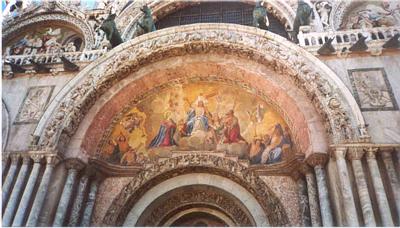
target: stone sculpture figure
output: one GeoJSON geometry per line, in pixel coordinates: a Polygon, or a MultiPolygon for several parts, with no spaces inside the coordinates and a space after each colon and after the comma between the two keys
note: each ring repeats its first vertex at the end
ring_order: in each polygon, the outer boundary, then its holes
{"type": "Polygon", "coordinates": [[[257,27],[258,28],[267,30],[269,25],[269,22],[267,14],[267,9],[262,6],[262,2],[257,0],[256,5],[253,11],[253,26],[257,27]]]}
{"type": "Polygon", "coordinates": [[[293,37],[296,42],[297,42],[297,34],[298,36],[300,26],[305,26],[310,25],[311,20],[309,19],[314,16],[313,14],[313,10],[307,3],[302,0],[299,0],[295,18],[293,28],[293,37]]]}
{"type": "Polygon", "coordinates": [[[150,8],[146,5],[145,5],[140,9],[144,14],[144,16],[141,21],[137,23],[139,27],[143,30],[143,34],[155,31],[156,29],[153,18],[152,17],[152,12],[150,8]]]}
{"type": "Polygon", "coordinates": [[[122,43],[123,43],[123,41],[117,28],[114,19],[115,21],[116,14],[110,14],[103,22],[101,26],[100,27],[101,31],[102,29],[106,35],[107,40],[111,43],[112,47],[113,48],[117,46],[122,43]]]}

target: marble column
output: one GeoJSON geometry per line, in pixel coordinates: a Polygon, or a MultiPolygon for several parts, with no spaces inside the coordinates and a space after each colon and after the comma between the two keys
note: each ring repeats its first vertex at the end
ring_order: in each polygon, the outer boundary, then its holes
{"type": "Polygon", "coordinates": [[[41,165],[41,161],[42,161],[44,156],[42,155],[37,155],[33,154],[35,155],[31,155],[31,157],[34,162],[34,164],[26,186],[20,202],[14,219],[12,225],[13,226],[23,226],[24,220],[27,214],[28,210],[29,203],[31,199],[37,179],[38,178],[41,165]]]}
{"type": "Polygon", "coordinates": [[[2,176],[6,175],[4,174],[6,173],[4,173],[10,159],[9,153],[3,153],[2,156],[2,176]]]}
{"type": "Polygon", "coordinates": [[[343,202],[346,221],[347,222],[346,226],[358,227],[359,225],[357,213],[353,195],[352,190],[352,186],[350,182],[347,166],[345,158],[347,150],[347,148],[343,147],[338,147],[334,149],[333,153],[335,160],[337,168],[339,180],[340,182],[339,186],[340,186],[343,199],[343,202]]]}
{"type": "Polygon", "coordinates": [[[66,167],[68,171],[67,177],[63,190],[57,209],[55,216],[54,221],[52,226],[56,227],[60,227],[63,226],[69,204],[72,197],[73,189],[79,170],[83,169],[84,163],[78,159],[68,159],[66,162],[66,167]]]}
{"type": "Polygon", "coordinates": [[[391,149],[385,149],[387,150],[382,150],[381,154],[382,156],[386,171],[388,175],[395,202],[396,210],[398,218],[400,219],[400,185],[399,180],[396,174],[396,172],[392,158],[392,153],[395,150],[391,149]]]}
{"type": "Polygon", "coordinates": [[[364,224],[366,226],[375,227],[376,223],[375,218],[369,193],[366,178],[362,166],[361,160],[364,154],[364,150],[357,148],[350,148],[347,157],[351,162],[355,178],[356,185],[362,211],[364,224]]]}
{"type": "Polygon", "coordinates": [[[308,164],[304,163],[299,166],[299,170],[305,177],[306,185],[308,200],[308,204],[310,216],[310,220],[311,224],[308,225],[319,227],[317,226],[322,226],[321,217],[319,206],[318,198],[318,194],[316,182],[313,170],[308,164]]]}
{"type": "Polygon", "coordinates": [[[368,166],[371,175],[372,181],[372,183],[374,187],[375,193],[377,200],[379,212],[382,220],[383,226],[394,226],[394,224],[391,215],[389,204],[387,199],[386,194],[381,177],[378,166],[376,158],[376,153],[378,150],[378,148],[368,148],[366,153],[368,166]]]}
{"type": "Polygon", "coordinates": [[[80,217],[84,202],[85,195],[87,192],[87,187],[89,183],[89,178],[93,175],[94,175],[95,170],[91,167],[87,167],[85,171],[85,173],[81,178],[79,182],[77,193],[75,199],[73,203],[71,214],[69,219],[68,226],[77,226],[79,222],[80,217]]]}
{"type": "Polygon", "coordinates": [[[25,156],[24,154],[23,158],[23,162],[16,181],[11,194],[4,213],[3,218],[2,225],[5,226],[10,226],[16,210],[20,199],[21,193],[24,188],[26,177],[28,175],[29,167],[31,160],[30,156],[25,156]]]}
{"type": "Polygon", "coordinates": [[[307,227],[311,226],[311,219],[309,203],[307,187],[307,184],[305,180],[301,177],[298,178],[297,183],[299,195],[300,214],[302,222],[302,226],[307,226],[307,227]]]}
{"type": "Polygon", "coordinates": [[[332,212],[330,202],[325,170],[324,167],[328,159],[328,155],[324,153],[314,153],[307,158],[307,161],[314,169],[317,182],[319,200],[321,217],[323,226],[334,226],[332,212]]]}
{"type": "Polygon", "coordinates": [[[94,177],[90,184],[90,188],[87,200],[85,204],[82,220],[80,226],[85,227],[91,226],[90,225],[90,224],[92,216],[97,193],[98,187],[103,177],[99,175],[96,175],[95,179],[94,177]]]}
{"type": "Polygon", "coordinates": [[[37,226],[38,221],[40,213],[42,209],[46,195],[48,191],[49,186],[52,174],[55,166],[59,160],[56,155],[45,156],[46,163],[46,167],[39,186],[30,212],[28,218],[26,225],[26,226],[33,227],[37,226]]]}
{"type": "Polygon", "coordinates": [[[2,207],[5,208],[8,200],[12,186],[12,184],[15,178],[16,173],[18,168],[20,156],[19,154],[12,154],[10,155],[11,159],[11,164],[8,172],[2,187],[2,207]]]}

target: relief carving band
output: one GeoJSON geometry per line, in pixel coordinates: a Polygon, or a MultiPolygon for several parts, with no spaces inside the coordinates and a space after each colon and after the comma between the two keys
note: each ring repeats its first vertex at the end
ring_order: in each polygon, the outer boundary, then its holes
{"type": "Polygon", "coordinates": [[[288,155],[292,155],[292,144],[289,129],[283,119],[264,101],[258,97],[240,89],[225,84],[206,82],[188,84],[176,84],[171,87],[150,95],[139,102],[122,115],[116,122],[109,135],[104,142],[101,156],[113,164],[130,165],[141,163],[160,157],[170,157],[173,151],[222,151],[232,155],[237,156],[241,159],[249,159],[251,164],[272,164],[284,160],[288,155]]]}
{"type": "Polygon", "coordinates": [[[362,111],[375,111],[394,110],[398,110],[398,106],[394,97],[390,84],[388,80],[385,72],[383,68],[369,68],[367,69],[357,69],[349,70],[349,74],[352,84],[354,92],[354,95],[362,111]]]}
{"type": "Polygon", "coordinates": [[[49,100],[51,96],[54,86],[39,86],[37,87],[30,87],[23,102],[22,103],[14,123],[16,124],[29,123],[34,123],[38,121],[42,115],[49,100]]]}

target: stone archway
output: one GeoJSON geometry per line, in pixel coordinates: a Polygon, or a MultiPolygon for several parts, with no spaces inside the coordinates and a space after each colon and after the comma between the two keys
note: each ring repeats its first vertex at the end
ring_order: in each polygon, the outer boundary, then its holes
{"type": "Polygon", "coordinates": [[[183,186],[202,185],[210,186],[231,193],[236,199],[235,203],[241,204],[241,210],[235,212],[243,224],[262,226],[270,225],[275,226],[289,226],[289,220],[283,206],[279,200],[265,183],[252,171],[245,166],[235,161],[222,157],[211,154],[193,153],[179,156],[156,163],[138,173],[132,181],[121,190],[119,194],[115,197],[102,222],[107,225],[114,226],[124,225],[131,226],[137,225],[138,220],[146,209],[155,199],[169,191],[183,186]]]}
{"type": "Polygon", "coordinates": [[[83,70],[60,92],[49,106],[39,123],[34,135],[39,139],[38,146],[42,148],[53,149],[62,147],[68,143],[85,114],[98,98],[113,85],[131,73],[152,62],[157,62],[163,59],[190,54],[219,53],[243,57],[270,67],[279,73],[288,75],[309,98],[326,122],[326,127],[332,142],[337,143],[351,139],[356,139],[366,134],[364,121],[360,111],[350,92],[339,78],[325,65],[312,55],[281,37],[259,29],[244,26],[221,24],[200,24],[166,29],[141,36],[114,49],[102,58],[95,61],[83,70]]]}

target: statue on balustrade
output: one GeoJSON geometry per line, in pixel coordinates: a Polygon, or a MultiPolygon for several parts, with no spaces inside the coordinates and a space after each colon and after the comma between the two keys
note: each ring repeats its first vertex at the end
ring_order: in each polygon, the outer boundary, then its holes
{"type": "Polygon", "coordinates": [[[256,5],[253,11],[253,26],[257,27],[258,28],[267,30],[269,25],[269,19],[268,21],[267,11],[265,7],[264,9],[262,2],[257,0],[256,5]]]}
{"type": "Polygon", "coordinates": [[[300,27],[302,26],[306,26],[310,25],[311,20],[309,19],[314,17],[313,10],[310,6],[310,5],[303,1],[304,0],[299,0],[295,18],[293,28],[292,36],[295,42],[297,42],[297,36],[299,32],[300,27]]]}
{"type": "Polygon", "coordinates": [[[100,27],[101,31],[102,29],[106,35],[107,41],[108,39],[113,48],[117,46],[122,43],[123,43],[123,41],[117,28],[114,19],[115,21],[116,14],[110,14],[103,22],[101,26],[100,27]]]}
{"type": "Polygon", "coordinates": [[[149,33],[150,32],[156,31],[156,29],[154,21],[152,16],[152,12],[150,8],[146,5],[144,5],[140,10],[144,13],[144,17],[136,24],[144,31],[141,34],[149,33]]]}

